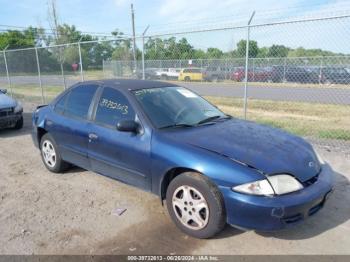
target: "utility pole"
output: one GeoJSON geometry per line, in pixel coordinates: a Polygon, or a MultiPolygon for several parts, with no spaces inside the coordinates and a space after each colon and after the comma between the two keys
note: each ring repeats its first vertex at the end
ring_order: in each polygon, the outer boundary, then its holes
{"type": "Polygon", "coordinates": [[[135,24],[133,4],[131,4],[131,14],[132,22],[133,38],[133,54],[134,64],[135,74],[136,72],[137,67],[136,62],[136,45],[135,28],[135,24]]]}

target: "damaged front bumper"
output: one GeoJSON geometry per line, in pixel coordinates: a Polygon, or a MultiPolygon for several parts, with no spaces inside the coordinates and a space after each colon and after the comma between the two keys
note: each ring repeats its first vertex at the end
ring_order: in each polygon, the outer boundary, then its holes
{"type": "Polygon", "coordinates": [[[278,230],[302,221],[308,217],[313,215],[323,207],[332,190],[333,184],[333,172],[329,165],[323,165],[320,173],[316,182],[299,191],[283,195],[271,197],[248,195],[235,192],[227,187],[219,187],[224,197],[227,215],[227,223],[234,226],[244,229],[250,229],[266,231],[278,230]]]}

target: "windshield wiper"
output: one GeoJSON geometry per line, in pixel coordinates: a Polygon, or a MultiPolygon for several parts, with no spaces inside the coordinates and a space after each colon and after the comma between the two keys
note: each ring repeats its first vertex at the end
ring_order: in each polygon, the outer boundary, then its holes
{"type": "Polygon", "coordinates": [[[173,124],[166,126],[160,127],[159,129],[175,128],[180,127],[195,127],[192,125],[188,124],[184,124],[176,123],[178,124],[173,124]]]}
{"type": "Polygon", "coordinates": [[[232,117],[228,115],[223,116],[219,115],[215,115],[217,116],[212,116],[204,119],[198,122],[197,125],[199,125],[210,122],[217,119],[228,119],[232,117]]]}

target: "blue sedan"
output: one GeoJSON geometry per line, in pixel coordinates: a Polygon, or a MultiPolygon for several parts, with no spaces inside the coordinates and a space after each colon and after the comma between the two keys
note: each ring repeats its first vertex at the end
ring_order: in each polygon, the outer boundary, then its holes
{"type": "Polygon", "coordinates": [[[239,228],[267,231],[281,229],[297,223],[314,214],[323,207],[333,187],[333,173],[330,167],[322,160],[309,143],[299,137],[287,133],[281,130],[238,119],[225,114],[201,97],[189,90],[174,84],[155,81],[129,80],[115,80],[93,81],[76,84],[61,94],[49,105],[39,107],[33,114],[33,141],[40,150],[43,162],[47,169],[53,172],[63,172],[72,164],[118,180],[156,194],[167,204],[168,211],[175,224],[186,233],[197,238],[209,238],[221,231],[226,223],[239,228]]]}

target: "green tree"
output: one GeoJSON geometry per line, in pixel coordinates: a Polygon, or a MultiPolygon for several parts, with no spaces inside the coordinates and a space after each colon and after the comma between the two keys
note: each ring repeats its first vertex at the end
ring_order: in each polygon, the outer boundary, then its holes
{"type": "Polygon", "coordinates": [[[272,46],[268,48],[267,57],[285,57],[287,56],[290,49],[290,48],[287,47],[283,45],[272,45],[272,46]]]}
{"type": "Polygon", "coordinates": [[[215,48],[208,48],[207,51],[207,55],[206,53],[207,58],[222,58],[224,54],[223,51],[219,50],[221,49],[215,48]]]}
{"type": "MultiPolygon", "coordinates": [[[[258,56],[259,50],[258,46],[257,41],[251,40],[249,42],[249,54],[248,54],[250,58],[254,58],[258,56]]],[[[245,57],[246,53],[246,42],[248,41],[241,39],[237,44],[237,53],[238,57],[245,57]]]]}
{"type": "Polygon", "coordinates": [[[7,45],[9,49],[24,48],[38,46],[40,46],[40,40],[44,31],[43,29],[34,28],[32,27],[28,27],[28,28],[22,31],[16,30],[9,30],[6,32],[0,33],[0,50],[5,48],[7,45]]]}

